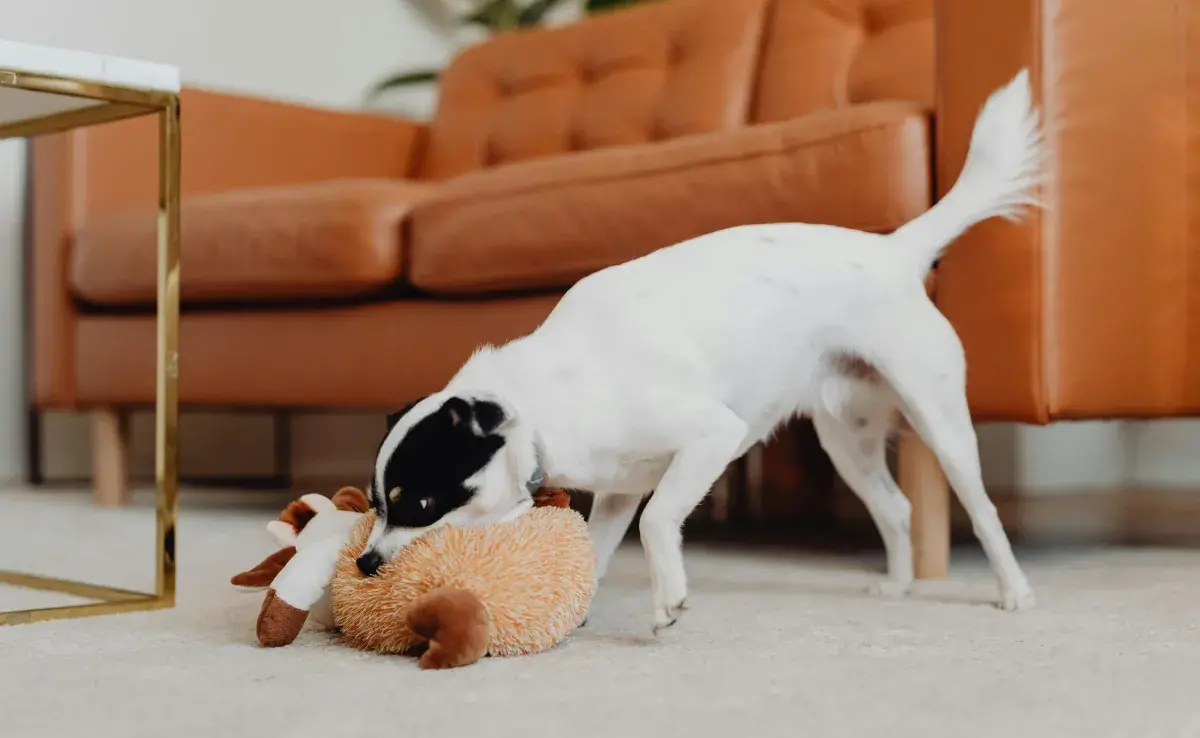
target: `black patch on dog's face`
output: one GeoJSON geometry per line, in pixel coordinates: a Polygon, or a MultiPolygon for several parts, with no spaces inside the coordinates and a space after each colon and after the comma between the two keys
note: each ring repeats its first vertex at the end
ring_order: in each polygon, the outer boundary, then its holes
{"type": "MultiPolygon", "coordinates": [[[[386,522],[389,527],[425,527],[434,524],[445,515],[469,502],[475,491],[464,483],[483,468],[505,444],[505,437],[495,432],[505,420],[504,410],[498,405],[488,401],[471,401],[452,396],[438,409],[412,425],[386,463],[382,476],[382,485],[373,495],[373,505],[386,508],[386,522]]],[[[388,417],[389,429],[413,407],[414,403],[388,417]]]]}

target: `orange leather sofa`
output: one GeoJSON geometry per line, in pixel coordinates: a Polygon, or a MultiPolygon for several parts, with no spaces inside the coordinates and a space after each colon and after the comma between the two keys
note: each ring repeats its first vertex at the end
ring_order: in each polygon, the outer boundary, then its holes
{"type": "MultiPolygon", "coordinates": [[[[535,328],[567,286],[590,272],[717,228],[763,221],[809,221],[887,232],[925,210],[958,175],[978,105],[1022,66],[1031,66],[1037,100],[1049,115],[1048,212],[1019,224],[987,222],[966,235],[942,263],[936,277],[936,300],[963,336],[968,356],[970,401],[977,419],[1045,423],[1056,419],[1180,415],[1200,410],[1200,302],[1200,270],[1188,237],[1200,224],[1186,206],[1196,183],[1187,61],[1194,52],[1170,1],[1148,0],[1134,13],[1117,0],[833,0],[664,0],[590,18],[572,27],[510,34],[465,51],[444,72],[436,114],[429,125],[376,115],[327,111],[194,89],[184,92],[181,402],[186,406],[389,409],[440,386],[479,343],[504,341],[535,328]]],[[[120,449],[119,412],[154,401],[154,123],[134,120],[42,139],[33,146],[33,395],[36,408],[94,409],[101,448],[120,449]]],[[[914,499],[919,566],[927,577],[945,568],[946,486],[919,444],[907,442],[902,453],[901,480],[914,499]]],[[[107,473],[100,499],[120,499],[121,475],[107,473]]]]}

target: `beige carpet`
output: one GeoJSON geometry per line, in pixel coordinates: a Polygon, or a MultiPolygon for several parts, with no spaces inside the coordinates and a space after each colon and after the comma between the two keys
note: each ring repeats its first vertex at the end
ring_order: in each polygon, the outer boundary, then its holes
{"type": "MultiPolygon", "coordinates": [[[[262,526],[278,508],[278,498],[243,497],[233,503],[197,493],[186,496],[179,535],[180,597],[175,610],[0,629],[0,737],[28,738],[205,736],[210,737],[486,736],[499,738],[621,736],[786,736],[790,738],[1106,736],[1117,738],[1200,738],[1200,631],[1200,551],[1116,549],[1020,552],[1042,600],[1038,610],[1011,616],[985,605],[995,588],[975,550],[956,552],[954,579],[895,602],[863,594],[882,557],[854,560],[776,551],[690,548],[691,610],[658,641],[647,638],[648,598],[640,548],[626,548],[596,602],[588,626],[554,653],[519,659],[491,660],[464,670],[423,674],[411,659],[357,654],[320,632],[308,632],[292,647],[265,651],[252,643],[259,597],[232,591],[227,578],[273,549],[262,526]]],[[[152,513],[144,498],[134,509],[98,512],[79,495],[0,491],[0,564],[142,588],[153,581],[144,555],[151,549],[152,513]]],[[[0,609],[46,602],[46,597],[0,588],[0,609]]]]}

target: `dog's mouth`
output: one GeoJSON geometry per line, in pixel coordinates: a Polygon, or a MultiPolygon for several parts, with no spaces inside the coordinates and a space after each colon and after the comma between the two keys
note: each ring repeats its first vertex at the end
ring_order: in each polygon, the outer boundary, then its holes
{"type": "Polygon", "coordinates": [[[439,526],[435,525],[423,527],[410,527],[387,526],[376,536],[367,542],[366,547],[356,560],[357,567],[362,574],[369,577],[377,576],[381,568],[390,561],[402,550],[422,535],[439,526]]]}
{"type": "MultiPolygon", "coordinates": [[[[423,535],[441,526],[444,521],[440,520],[433,525],[420,527],[407,527],[393,526],[385,527],[377,540],[368,542],[368,547],[356,560],[357,567],[364,576],[371,577],[377,576],[381,568],[402,549],[423,535]]],[[[531,496],[522,496],[507,512],[498,515],[494,514],[470,524],[483,525],[512,521],[527,513],[535,507],[535,498],[531,496]]]]}
{"type": "Polygon", "coordinates": [[[383,556],[378,551],[371,549],[359,556],[356,560],[356,564],[360,572],[367,577],[373,577],[378,575],[378,571],[385,561],[383,556]]]}

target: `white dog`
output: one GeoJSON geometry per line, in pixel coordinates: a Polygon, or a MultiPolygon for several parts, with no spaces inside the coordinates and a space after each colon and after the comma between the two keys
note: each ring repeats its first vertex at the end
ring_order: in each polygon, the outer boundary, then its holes
{"type": "Polygon", "coordinates": [[[597,496],[589,524],[601,576],[643,498],[652,493],[639,523],[652,580],[654,631],[675,623],[688,595],[681,545],[681,525],[731,462],[797,415],[809,416],[842,478],[867,506],[887,546],[888,578],[879,589],[905,592],[913,580],[909,504],[885,466],[886,441],[899,412],[937,455],[998,577],[1003,609],[1027,608],[1035,599],[982,484],[976,439],[966,401],[964,351],[952,327],[928,298],[922,281],[943,250],[971,225],[993,216],[1015,218],[1034,198],[1041,163],[1038,118],[1033,110],[1027,70],[989,97],[978,116],[964,170],[952,190],[929,211],[887,236],[821,225],[773,224],[737,227],[698,237],[591,275],[571,288],[543,324],[527,337],[477,351],[443,390],[389,416],[389,429],[378,451],[370,495],[380,517],[359,566],[369,574],[411,537],[435,525],[496,521],[529,504],[529,489],[541,483],[591,491],[597,496]]]}

